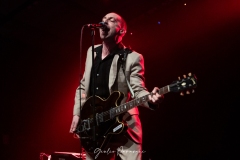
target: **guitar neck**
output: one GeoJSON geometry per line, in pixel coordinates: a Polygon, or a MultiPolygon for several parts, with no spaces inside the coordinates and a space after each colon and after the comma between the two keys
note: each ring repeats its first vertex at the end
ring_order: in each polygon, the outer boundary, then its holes
{"type": "MultiPolygon", "coordinates": [[[[142,97],[138,98],[137,98],[126,103],[122,104],[121,105],[111,109],[110,112],[110,114],[112,118],[121,114],[131,109],[144,103],[149,101],[149,94],[142,97]]],[[[161,88],[158,91],[159,94],[165,94],[169,92],[170,92],[169,85],[166,86],[161,88]]]]}

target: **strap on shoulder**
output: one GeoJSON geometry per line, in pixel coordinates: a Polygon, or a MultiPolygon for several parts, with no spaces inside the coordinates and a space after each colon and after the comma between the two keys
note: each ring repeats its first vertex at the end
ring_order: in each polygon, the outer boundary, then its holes
{"type": "Polygon", "coordinates": [[[125,48],[124,50],[124,54],[119,54],[120,58],[119,56],[120,62],[122,64],[120,64],[124,74],[127,84],[131,94],[131,96],[132,100],[135,96],[133,91],[127,78],[125,74],[126,61],[128,54],[132,52],[132,50],[128,48],[125,48]]]}

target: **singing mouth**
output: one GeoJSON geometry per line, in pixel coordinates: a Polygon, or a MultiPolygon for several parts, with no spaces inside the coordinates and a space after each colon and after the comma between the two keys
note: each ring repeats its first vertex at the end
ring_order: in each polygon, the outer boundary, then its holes
{"type": "Polygon", "coordinates": [[[108,32],[110,29],[110,27],[109,29],[106,25],[103,29],[102,27],[102,31],[104,32],[108,32]]]}

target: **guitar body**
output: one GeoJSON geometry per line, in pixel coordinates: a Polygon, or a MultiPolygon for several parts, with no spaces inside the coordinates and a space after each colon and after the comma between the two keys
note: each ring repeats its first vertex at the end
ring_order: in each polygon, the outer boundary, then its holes
{"type": "MultiPolygon", "coordinates": [[[[149,101],[149,95],[141,96],[143,97],[136,98],[124,104],[120,104],[123,98],[124,98],[124,94],[118,91],[115,91],[105,100],[97,96],[95,97],[90,97],[85,103],[81,111],[81,120],[75,132],[77,134],[80,136],[82,147],[89,153],[94,153],[95,148],[103,150],[107,145],[107,143],[111,141],[111,137],[123,133],[127,130],[127,124],[122,119],[122,115],[129,110],[146,102],[149,101]],[[93,126],[93,117],[95,117],[96,122],[95,129],[93,126]],[[95,140],[93,140],[93,131],[94,129],[96,134],[95,140]],[[93,104],[95,104],[95,115],[93,112],[93,104]],[[92,102],[95,101],[95,103],[92,102]]],[[[184,79],[175,81],[171,84],[161,88],[158,90],[158,94],[165,94],[169,92],[179,92],[193,88],[196,88],[197,84],[197,80],[195,76],[189,73],[187,78],[185,74],[184,79]]],[[[186,94],[190,94],[190,92],[186,92],[186,94]]]]}
{"type": "MultiPolygon", "coordinates": [[[[79,130],[84,129],[79,134],[81,140],[81,144],[86,151],[90,153],[93,153],[95,148],[104,149],[109,141],[110,141],[112,136],[117,135],[123,133],[127,130],[127,126],[125,122],[122,122],[122,116],[120,115],[111,119],[110,115],[105,115],[101,117],[103,121],[104,122],[96,122],[96,124],[95,130],[96,136],[95,142],[96,145],[94,149],[93,132],[93,111],[92,106],[94,97],[90,97],[85,103],[81,111],[81,119],[86,121],[84,122],[80,122],[80,127],[83,127],[79,130]]],[[[97,96],[95,98],[95,115],[108,111],[112,108],[110,107],[115,107],[119,106],[124,96],[124,94],[118,91],[115,91],[105,100],[97,96]]]]}

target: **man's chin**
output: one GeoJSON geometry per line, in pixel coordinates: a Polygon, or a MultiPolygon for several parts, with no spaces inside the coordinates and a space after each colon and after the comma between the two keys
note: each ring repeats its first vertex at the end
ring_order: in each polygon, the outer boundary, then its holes
{"type": "Polygon", "coordinates": [[[108,35],[100,35],[100,38],[103,40],[107,40],[109,38],[108,35]]]}

